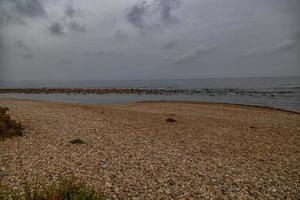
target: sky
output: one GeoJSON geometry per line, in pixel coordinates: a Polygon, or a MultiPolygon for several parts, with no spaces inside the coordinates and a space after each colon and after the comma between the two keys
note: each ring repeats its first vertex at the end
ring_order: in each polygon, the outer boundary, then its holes
{"type": "Polygon", "coordinates": [[[12,80],[16,81],[25,80],[47,81],[66,80],[128,80],[194,78],[288,76],[300,76],[300,0],[147,0],[0,0],[0,80],[12,80]]]}

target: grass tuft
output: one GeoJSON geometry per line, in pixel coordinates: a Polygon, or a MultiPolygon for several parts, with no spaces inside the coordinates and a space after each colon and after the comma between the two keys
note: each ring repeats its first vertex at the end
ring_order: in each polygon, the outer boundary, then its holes
{"type": "Polygon", "coordinates": [[[25,183],[22,189],[22,192],[17,192],[16,190],[8,189],[0,184],[0,199],[3,200],[104,200],[107,198],[102,194],[97,192],[89,188],[83,183],[76,183],[72,181],[68,180],[66,181],[62,181],[56,184],[54,184],[48,187],[39,186],[35,186],[25,183]]]}

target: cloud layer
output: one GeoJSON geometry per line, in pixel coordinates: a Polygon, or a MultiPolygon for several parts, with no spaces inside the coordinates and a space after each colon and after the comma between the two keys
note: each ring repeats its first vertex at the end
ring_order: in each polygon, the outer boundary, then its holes
{"type": "Polygon", "coordinates": [[[249,1],[231,0],[222,1],[218,0],[133,0],[111,1],[87,0],[0,0],[0,79],[19,80],[75,80],[124,79],[190,78],[256,76],[269,76],[300,75],[299,65],[300,43],[300,27],[299,23],[300,13],[300,0],[253,0],[249,1]]]}
{"type": "Polygon", "coordinates": [[[297,41],[295,40],[284,40],[272,46],[264,46],[252,49],[245,53],[244,56],[263,56],[267,54],[273,54],[278,53],[287,52],[295,48],[297,44],[297,41]]]}
{"type": "Polygon", "coordinates": [[[44,1],[40,0],[1,0],[0,3],[0,24],[7,23],[15,23],[24,24],[23,18],[26,17],[36,18],[37,17],[46,17],[47,13],[44,7],[44,1]]]}
{"type": "Polygon", "coordinates": [[[197,47],[182,54],[177,55],[172,61],[173,64],[185,64],[189,62],[201,59],[202,56],[205,55],[212,53],[217,47],[217,45],[203,45],[204,44],[197,46],[197,47]]]}
{"type": "Polygon", "coordinates": [[[51,34],[56,35],[64,35],[64,27],[61,23],[57,22],[53,22],[55,23],[51,24],[48,29],[51,34]]]}
{"type": "Polygon", "coordinates": [[[164,26],[179,23],[179,19],[173,13],[173,11],[177,9],[181,5],[181,1],[179,0],[156,0],[152,1],[139,1],[135,4],[132,7],[127,15],[127,19],[129,23],[138,28],[151,28],[159,26],[161,27],[164,26]]]}

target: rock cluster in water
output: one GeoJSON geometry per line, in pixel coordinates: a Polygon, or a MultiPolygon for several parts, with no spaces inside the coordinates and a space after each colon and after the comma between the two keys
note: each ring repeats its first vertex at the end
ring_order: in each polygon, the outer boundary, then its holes
{"type": "Polygon", "coordinates": [[[214,96],[215,95],[223,95],[230,94],[243,95],[247,95],[251,96],[258,95],[274,97],[274,95],[285,95],[293,92],[290,91],[275,91],[277,92],[269,91],[243,90],[244,89],[176,89],[154,88],[0,88],[0,93],[12,93],[35,94],[52,94],[56,93],[73,94],[84,94],[82,95],[91,94],[95,94],[99,95],[104,94],[129,94],[152,95],[171,95],[178,94],[191,95],[198,94],[214,96]]]}

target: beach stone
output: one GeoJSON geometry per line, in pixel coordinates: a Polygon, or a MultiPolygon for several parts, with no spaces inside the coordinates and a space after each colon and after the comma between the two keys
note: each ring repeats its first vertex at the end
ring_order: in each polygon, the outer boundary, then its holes
{"type": "Polygon", "coordinates": [[[166,122],[170,122],[171,123],[176,122],[178,121],[172,118],[168,118],[167,120],[166,118],[166,122]]]}
{"type": "Polygon", "coordinates": [[[69,143],[72,144],[84,144],[85,142],[79,138],[75,138],[75,139],[70,140],[69,143]]]}
{"type": "Polygon", "coordinates": [[[106,167],[107,169],[107,162],[104,160],[100,160],[99,164],[101,168],[105,169],[106,167]]]}
{"type": "Polygon", "coordinates": [[[108,188],[111,188],[112,186],[113,185],[109,182],[105,182],[105,186],[108,188]]]}
{"type": "Polygon", "coordinates": [[[0,178],[2,178],[9,175],[9,174],[2,169],[0,169],[0,178]]]}

